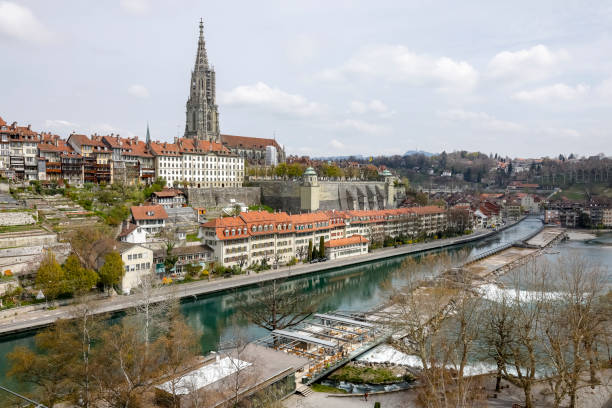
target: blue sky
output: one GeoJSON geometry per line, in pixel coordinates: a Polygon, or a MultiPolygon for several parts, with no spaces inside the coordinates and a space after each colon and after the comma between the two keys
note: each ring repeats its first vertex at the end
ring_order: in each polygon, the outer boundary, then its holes
{"type": "Polygon", "coordinates": [[[168,141],[183,134],[190,72],[195,59],[199,18],[204,18],[208,55],[217,72],[217,95],[222,133],[276,138],[293,154],[326,155],[353,154],[399,154],[416,148],[429,151],[477,150],[519,157],[554,155],[561,153],[611,154],[612,140],[612,3],[603,1],[515,1],[511,2],[469,1],[225,1],[122,0],[118,1],[0,1],[0,117],[66,136],[72,131],[144,136],[148,120],[153,138],[168,141]]]}

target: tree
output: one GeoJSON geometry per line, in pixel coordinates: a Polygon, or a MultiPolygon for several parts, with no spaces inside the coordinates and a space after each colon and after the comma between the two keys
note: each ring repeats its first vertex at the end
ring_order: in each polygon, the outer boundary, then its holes
{"type": "Polygon", "coordinates": [[[110,251],[105,257],[103,266],[100,268],[99,273],[101,283],[107,288],[111,287],[120,283],[121,279],[125,273],[124,264],[120,254],[115,251],[110,251]]]}
{"type": "Polygon", "coordinates": [[[74,228],[68,233],[67,238],[73,251],[78,257],[85,268],[94,269],[97,267],[97,260],[100,256],[113,248],[116,244],[113,233],[110,227],[106,225],[98,225],[96,226],[91,226],[74,228]]]}
{"type": "Polygon", "coordinates": [[[283,177],[283,178],[287,175],[288,171],[288,167],[286,163],[281,163],[277,165],[274,170],[274,174],[279,177],[283,177]]]}
{"type": "Polygon", "coordinates": [[[192,277],[197,277],[201,272],[203,268],[201,264],[197,263],[189,263],[184,266],[184,268],[188,276],[194,278],[192,277]]]}
{"type": "Polygon", "coordinates": [[[316,310],[316,301],[312,300],[312,295],[302,293],[296,288],[290,285],[283,285],[284,281],[274,280],[271,282],[261,284],[259,293],[254,297],[252,302],[244,302],[240,308],[241,314],[247,318],[250,322],[269,331],[285,329],[297,325],[312,315],[316,310]]]}
{"type": "Polygon", "coordinates": [[[160,338],[157,345],[159,349],[159,354],[162,359],[160,363],[162,372],[168,379],[171,391],[171,406],[175,408],[181,408],[180,395],[186,390],[180,389],[180,384],[185,376],[186,372],[186,368],[194,363],[200,350],[200,345],[198,341],[198,337],[192,328],[187,325],[176,304],[171,311],[169,329],[165,335],[160,338]]]}
{"type": "Polygon", "coordinates": [[[97,284],[99,277],[97,273],[93,270],[82,267],[81,263],[77,255],[73,253],[69,255],[62,267],[65,276],[68,292],[73,293],[80,294],[88,291],[97,284]]]}
{"type": "Polygon", "coordinates": [[[312,260],[313,256],[313,247],[312,240],[309,240],[307,256],[307,260],[309,261],[312,260]]]}
{"type": "Polygon", "coordinates": [[[64,272],[59,264],[56,260],[55,256],[52,251],[47,251],[38,269],[35,281],[36,287],[42,291],[46,298],[50,300],[54,299],[61,294],[65,292],[66,288],[66,283],[64,277],[64,272]]]}
{"type": "Polygon", "coordinates": [[[303,166],[298,163],[293,163],[289,165],[287,169],[287,173],[288,177],[293,178],[297,178],[302,176],[303,172],[304,171],[303,166]]]}
{"type": "Polygon", "coordinates": [[[325,253],[324,238],[323,236],[320,237],[319,248],[319,256],[320,258],[324,258],[325,257],[325,253]]]}
{"type": "Polygon", "coordinates": [[[90,359],[93,340],[100,327],[98,319],[94,319],[89,312],[81,308],[77,315],[75,320],[59,320],[52,326],[38,333],[35,337],[36,348],[32,349],[27,347],[19,346],[7,355],[10,365],[9,376],[13,376],[21,382],[33,384],[36,397],[49,407],[60,401],[70,401],[74,405],[87,408],[96,399],[91,389],[92,377],[90,359]]]}

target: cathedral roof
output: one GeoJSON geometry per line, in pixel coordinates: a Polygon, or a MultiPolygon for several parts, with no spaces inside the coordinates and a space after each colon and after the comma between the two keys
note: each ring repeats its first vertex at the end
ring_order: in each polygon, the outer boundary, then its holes
{"type": "Polygon", "coordinates": [[[262,150],[266,148],[266,146],[273,146],[277,148],[277,150],[281,150],[280,145],[273,139],[266,138],[248,137],[231,135],[227,135],[221,134],[221,141],[223,144],[232,148],[260,149],[262,150]]]}

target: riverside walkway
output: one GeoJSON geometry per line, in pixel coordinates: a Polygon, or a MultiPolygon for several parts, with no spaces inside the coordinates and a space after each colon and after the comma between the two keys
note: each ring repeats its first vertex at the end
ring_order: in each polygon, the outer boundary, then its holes
{"type": "MultiPolygon", "coordinates": [[[[157,289],[149,301],[153,302],[165,300],[169,298],[195,298],[199,296],[242,287],[255,285],[268,281],[304,275],[354,265],[436,249],[458,245],[492,236],[518,223],[509,224],[502,229],[495,231],[481,231],[459,237],[438,240],[425,243],[403,245],[396,248],[382,248],[368,254],[313,264],[300,264],[289,267],[283,267],[256,274],[234,276],[226,279],[218,279],[210,281],[198,281],[184,284],[163,286],[157,289]]],[[[55,309],[41,309],[22,311],[18,308],[5,310],[0,313],[0,335],[4,335],[27,331],[47,326],[59,319],[71,318],[77,314],[78,307],[77,303],[64,306],[60,306],[55,309]]],[[[92,314],[111,313],[133,308],[143,303],[144,297],[140,294],[133,294],[90,300],[87,305],[92,314]]]]}

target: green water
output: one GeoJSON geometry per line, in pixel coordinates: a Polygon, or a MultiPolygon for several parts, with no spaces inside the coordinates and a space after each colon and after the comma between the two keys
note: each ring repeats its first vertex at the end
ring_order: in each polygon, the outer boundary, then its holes
{"type": "MultiPolygon", "coordinates": [[[[323,312],[336,310],[353,311],[365,311],[385,301],[393,289],[403,286],[406,282],[406,278],[399,268],[405,256],[390,259],[298,277],[289,280],[284,284],[296,286],[306,293],[319,300],[318,310],[323,312]]],[[[217,293],[182,303],[182,310],[189,324],[202,333],[201,343],[203,352],[213,350],[237,335],[244,335],[251,339],[262,337],[266,334],[264,330],[254,326],[239,317],[236,303],[259,289],[255,287],[217,293]]],[[[542,225],[538,219],[526,219],[517,225],[487,239],[442,250],[429,251],[429,253],[449,252],[463,257],[478,254],[505,243],[514,241],[528,235],[542,225]]],[[[33,339],[35,331],[20,335],[0,337],[0,383],[13,389],[23,389],[23,385],[17,384],[10,378],[6,378],[7,366],[6,354],[19,345],[31,347],[34,343],[33,339]]],[[[607,250],[607,256],[610,261],[612,247],[600,245],[593,245],[598,251],[607,250]]],[[[406,255],[417,258],[423,254],[406,255]]],[[[589,243],[580,243],[586,247],[589,243]]]]}

